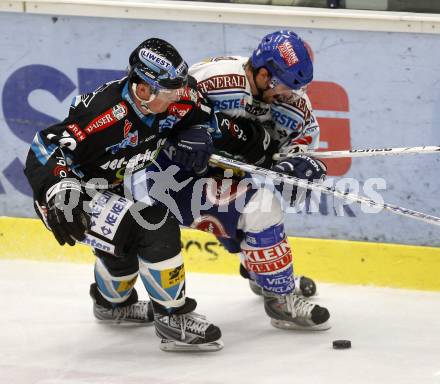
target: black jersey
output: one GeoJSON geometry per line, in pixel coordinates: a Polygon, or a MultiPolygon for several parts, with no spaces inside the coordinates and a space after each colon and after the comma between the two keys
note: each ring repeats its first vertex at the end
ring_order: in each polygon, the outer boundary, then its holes
{"type": "Polygon", "coordinates": [[[201,108],[199,95],[196,90],[195,80],[191,79],[178,102],[171,104],[166,112],[158,114],[143,115],[135,105],[128,89],[128,82],[125,78],[104,85],[91,93],[77,96],[73,99],[68,116],[65,120],[37,133],[31,146],[26,162],[25,173],[34,192],[35,199],[44,204],[46,191],[65,177],[73,177],[86,181],[95,178],[104,178],[110,187],[121,183],[127,166],[139,169],[145,164],[155,158],[169,135],[177,129],[184,129],[193,125],[206,123],[210,117],[208,108],[201,108]]]}

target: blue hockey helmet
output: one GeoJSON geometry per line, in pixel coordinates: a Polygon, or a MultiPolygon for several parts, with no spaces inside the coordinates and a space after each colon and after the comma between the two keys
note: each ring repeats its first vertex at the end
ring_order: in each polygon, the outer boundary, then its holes
{"type": "Polygon", "coordinates": [[[265,36],[260,43],[252,55],[251,61],[254,69],[264,67],[270,72],[271,76],[276,78],[290,89],[298,90],[305,86],[313,80],[313,64],[307,48],[303,42],[296,33],[286,30],[280,30],[265,36]]]}
{"type": "Polygon", "coordinates": [[[155,89],[177,89],[186,85],[188,77],[188,68],[187,64],[182,58],[174,46],[164,40],[157,38],[150,38],[141,43],[131,54],[129,60],[128,73],[131,80],[136,77],[147,83],[155,89]]]}

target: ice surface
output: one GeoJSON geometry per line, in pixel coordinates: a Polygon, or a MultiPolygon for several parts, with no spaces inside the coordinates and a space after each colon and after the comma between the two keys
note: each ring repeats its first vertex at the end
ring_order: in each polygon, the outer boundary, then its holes
{"type": "MultiPolygon", "coordinates": [[[[440,384],[440,293],[326,284],[319,284],[319,296],[315,301],[328,307],[331,313],[332,330],[321,332],[285,331],[273,328],[265,314],[261,299],[251,293],[244,279],[234,276],[188,274],[188,295],[199,300],[198,312],[206,315],[222,329],[225,348],[219,352],[200,354],[165,353],[160,350],[153,327],[103,325],[93,319],[88,290],[93,274],[91,265],[1,260],[0,265],[0,284],[2,295],[0,314],[0,382],[16,384],[113,384],[238,383],[327,383],[383,383],[440,384]],[[333,350],[331,344],[334,339],[351,339],[353,348],[347,350],[333,350]]],[[[141,296],[147,296],[139,283],[137,289],[141,296]]]]}

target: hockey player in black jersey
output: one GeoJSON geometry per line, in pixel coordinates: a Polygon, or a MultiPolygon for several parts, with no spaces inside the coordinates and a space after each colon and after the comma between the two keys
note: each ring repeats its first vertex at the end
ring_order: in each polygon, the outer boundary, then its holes
{"type": "Polygon", "coordinates": [[[75,97],[65,120],[37,133],[31,146],[26,162],[25,173],[33,190],[37,213],[61,245],[82,242],[93,246],[96,257],[95,270],[95,283],[91,285],[90,293],[94,302],[94,314],[99,320],[115,321],[154,322],[164,350],[177,349],[217,350],[222,348],[220,329],[194,312],[196,301],[185,296],[185,277],[178,223],[163,204],[141,205],[124,196],[123,181],[125,170],[140,170],[154,160],[165,144],[172,142],[176,159],[194,174],[200,175],[206,171],[208,159],[213,149],[211,136],[203,125],[209,118],[209,109],[202,106],[194,81],[187,73],[187,65],[173,46],[160,39],[152,38],[143,42],[130,55],[127,77],[104,85],[91,93],[75,97]],[[138,301],[134,286],[139,273],[153,305],[149,307],[145,301],[138,301]],[[131,214],[134,210],[142,217],[141,222],[131,214]]]}

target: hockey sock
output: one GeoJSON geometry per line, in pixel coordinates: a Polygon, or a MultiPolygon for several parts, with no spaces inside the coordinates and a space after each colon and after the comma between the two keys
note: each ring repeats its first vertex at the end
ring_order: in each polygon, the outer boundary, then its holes
{"type": "Polygon", "coordinates": [[[174,312],[179,308],[185,305],[185,274],[183,258],[181,253],[167,260],[156,262],[150,262],[139,257],[139,272],[144,285],[153,303],[155,309],[162,305],[161,310],[165,309],[170,313],[174,312]]]}
{"type": "Polygon", "coordinates": [[[123,276],[113,276],[108,270],[100,258],[97,258],[95,265],[95,279],[100,293],[106,300],[114,305],[120,304],[126,301],[130,297],[138,275],[138,272],[123,276]]]}
{"type": "Polygon", "coordinates": [[[292,252],[284,232],[284,228],[283,224],[278,224],[270,227],[259,232],[245,232],[245,238],[241,244],[243,261],[242,262],[250,274],[250,277],[255,280],[257,284],[267,291],[279,294],[287,294],[293,292],[295,285],[293,274],[292,252]]]}

